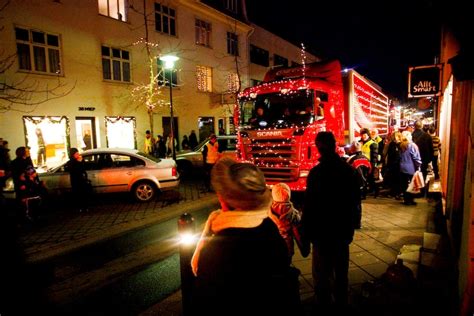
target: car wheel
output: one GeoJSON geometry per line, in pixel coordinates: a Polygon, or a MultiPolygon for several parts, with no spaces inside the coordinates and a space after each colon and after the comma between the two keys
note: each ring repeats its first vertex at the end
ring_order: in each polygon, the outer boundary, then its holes
{"type": "Polygon", "coordinates": [[[157,190],[154,184],[145,180],[134,185],[132,192],[136,200],[140,202],[147,202],[151,200],[155,197],[157,190]]]}
{"type": "Polygon", "coordinates": [[[191,176],[193,168],[192,164],[188,161],[184,160],[178,160],[177,163],[178,172],[182,178],[186,178],[191,176]]]}

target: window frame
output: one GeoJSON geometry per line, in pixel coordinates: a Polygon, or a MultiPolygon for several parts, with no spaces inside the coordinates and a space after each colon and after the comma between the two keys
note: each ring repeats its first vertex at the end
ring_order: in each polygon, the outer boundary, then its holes
{"type": "Polygon", "coordinates": [[[169,74],[170,70],[172,73],[172,77],[171,75],[172,80],[172,84],[173,88],[178,86],[178,79],[177,70],[175,69],[165,69],[163,63],[164,62],[157,58],[158,75],[157,79],[158,83],[158,85],[163,86],[168,86],[169,88],[169,74]]]}
{"type": "Polygon", "coordinates": [[[270,63],[269,62],[269,51],[252,44],[250,44],[250,62],[261,66],[268,67],[269,67],[270,63]]]}
{"type": "Polygon", "coordinates": [[[98,7],[98,11],[99,15],[105,16],[111,18],[115,20],[124,22],[128,22],[128,9],[129,5],[128,0],[99,0],[97,1],[98,7]],[[117,16],[112,15],[110,11],[111,11],[111,5],[109,5],[113,2],[116,2],[116,6],[118,9],[117,16]],[[119,9],[121,4],[123,5],[123,9],[119,9]],[[104,12],[105,5],[106,3],[106,11],[108,12],[104,12]]]}
{"type": "Polygon", "coordinates": [[[233,56],[239,56],[239,37],[237,33],[231,32],[227,32],[227,53],[233,56]]]}
{"type": "Polygon", "coordinates": [[[103,44],[101,46],[102,76],[103,80],[109,82],[132,83],[131,64],[131,55],[130,51],[103,44]],[[116,71],[117,62],[121,63],[120,64],[120,79],[115,79],[116,71]],[[109,78],[105,78],[106,71],[103,66],[105,66],[104,61],[108,61],[109,68],[108,69],[109,78]],[[128,80],[125,80],[125,69],[124,65],[128,65],[128,80]],[[106,48],[110,51],[108,56],[104,55],[104,48],[106,48]],[[120,57],[114,56],[114,51],[120,51],[120,57]],[[122,56],[125,51],[128,55],[128,59],[122,56]]]}
{"type": "Polygon", "coordinates": [[[14,26],[17,59],[18,63],[18,70],[22,72],[49,75],[58,75],[63,76],[62,57],[62,39],[60,34],[56,34],[36,29],[19,26],[14,26]],[[20,32],[27,32],[27,39],[18,38],[21,36],[20,32]],[[51,44],[55,39],[57,41],[57,45],[51,44]],[[38,41],[40,33],[43,41],[38,41]],[[23,50],[19,48],[23,46],[23,50]],[[22,66],[23,64],[28,67],[22,66]]]}
{"type": "Polygon", "coordinates": [[[200,92],[209,93],[213,91],[213,77],[212,79],[213,74],[212,67],[201,65],[197,65],[196,68],[196,78],[197,90],[200,92]],[[205,81],[205,85],[204,89],[200,89],[200,83],[199,85],[200,77],[200,73],[203,74],[201,80],[203,80],[204,83],[205,81]],[[202,72],[199,71],[202,70],[202,72]]]}
{"type": "Polygon", "coordinates": [[[286,58],[280,55],[276,54],[274,54],[273,62],[274,66],[279,66],[287,68],[289,66],[289,62],[288,58],[286,58]],[[283,63],[278,63],[281,62],[283,63]]]}
{"type": "Polygon", "coordinates": [[[155,24],[155,31],[160,32],[158,33],[164,34],[175,37],[177,37],[177,10],[169,6],[163,4],[159,2],[154,2],[155,24]],[[166,20],[167,22],[168,31],[167,32],[164,30],[165,22],[166,20]],[[158,30],[158,21],[160,25],[158,30]],[[160,6],[158,11],[157,6],[160,6]],[[173,14],[170,12],[173,11],[173,14]],[[158,18],[159,15],[159,20],[158,18]]]}
{"type": "Polygon", "coordinates": [[[212,48],[212,40],[211,42],[212,34],[212,24],[209,22],[196,18],[195,21],[195,44],[201,46],[205,47],[212,48]]]}

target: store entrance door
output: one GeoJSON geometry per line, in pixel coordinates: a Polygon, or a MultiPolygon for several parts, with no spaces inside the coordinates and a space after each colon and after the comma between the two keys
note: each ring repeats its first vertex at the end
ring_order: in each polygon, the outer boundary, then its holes
{"type": "Polygon", "coordinates": [[[78,149],[82,151],[88,149],[97,148],[97,139],[95,121],[95,117],[76,117],[76,138],[78,149]]]}

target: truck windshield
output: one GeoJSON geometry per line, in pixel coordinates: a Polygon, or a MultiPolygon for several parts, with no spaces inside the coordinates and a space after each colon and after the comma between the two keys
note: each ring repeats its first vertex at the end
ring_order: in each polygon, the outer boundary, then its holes
{"type": "Polygon", "coordinates": [[[253,97],[243,98],[240,101],[240,122],[243,127],[247,129],[254,129],[276,127],[305,126],[313,122],[315,118],[313,113],[314,97],[314,90],[298,90],[287,93],[273,93],[257,95],[253,97]]]}

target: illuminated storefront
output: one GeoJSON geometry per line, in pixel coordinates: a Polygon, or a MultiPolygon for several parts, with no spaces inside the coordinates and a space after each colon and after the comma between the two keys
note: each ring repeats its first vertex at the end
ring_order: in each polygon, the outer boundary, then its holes
{"type": "Polygon", "coordinates": [[[24,127],[26,138],[26,143],[30,148],[31,157],[34,164],[38,169],[39,173],[55,166],[69,159],[67,152],[70,144],[69,125],[69,121],[67,117],[61,116],[43,116],[23,116],[24,127]]]}
{"type": "Polygon", "coordinates": [[[105,117],[105,122],[107,142],[107,147],[112,148],[129,148],[133,149],[136,148],[136,136],[135,138],[136,121],[135,117],[126,117],[118,116],[114,117],[110,116],[105,117]]]}

